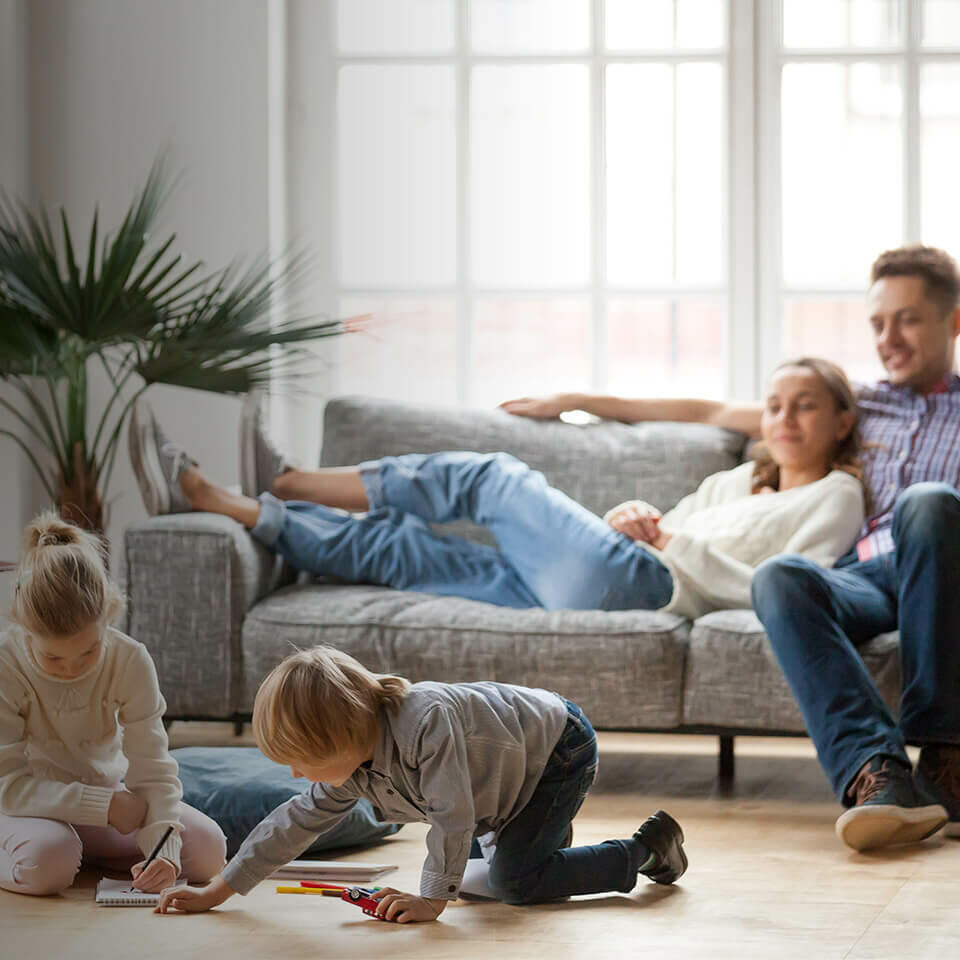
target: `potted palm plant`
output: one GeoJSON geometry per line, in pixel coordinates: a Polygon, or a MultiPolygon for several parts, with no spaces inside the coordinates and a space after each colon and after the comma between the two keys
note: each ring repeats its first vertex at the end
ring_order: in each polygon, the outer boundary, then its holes
{"type": "Polygon", "coordinates": [[[210,274],[201,261],[185,264],[174,249],[175,233],[156,246],[148,238],[170,189],[163,162],[156,162],[116,232],[100,240],[96,213],[84,243],[85,263],[79,263],[65,212],[60,208],[56,232],[44,210],[37,213],[5,197],[0,198],[0,378],[14,387],[0,403],[23,426],[22,437],[7,429],[0,432],[22,448],[50,498],[65,518],[102,533],[106,525],[105,505],[123,428],[135,399],[156,382],[222,393],[240,393],[294,373],[304,343],[345,331],[341,321],[276,317],[276,309],[302,263],[293,260],[280,264],[259,261],[243,269],[235,265],[210,274]],[[101,367],[111,387],[105,408],[95,412],[88,408],[88,378],[94,365],[101,367]]]}

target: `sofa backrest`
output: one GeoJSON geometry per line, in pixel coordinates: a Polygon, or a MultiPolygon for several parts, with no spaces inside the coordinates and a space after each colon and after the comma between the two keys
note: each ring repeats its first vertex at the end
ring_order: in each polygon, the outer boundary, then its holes
{"type": "Polygon", "coordinates": [[[598,515],[626,499],[641,498],[665,511],[694,489],[709,474],[734,467],[743,459],[745,436],[706,425],[652,422],[632,425],[612,422],[572,425],[557,421],[539,421],[510,415],[500,410],[470,410],[431,408],[350,395],[328,401],[325,411],[321,466],[348,465],[389,455],[460,450],[510,453],[544,473],[549,482],[598,515]]]}

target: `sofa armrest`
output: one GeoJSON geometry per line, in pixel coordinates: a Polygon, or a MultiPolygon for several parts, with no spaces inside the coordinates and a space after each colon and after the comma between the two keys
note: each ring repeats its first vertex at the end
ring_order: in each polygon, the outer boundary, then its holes
{"type": "Polygon", "coordinates": [[[146,645],[155,663],[169,718],[228,718],[236,711],[241,680],[241,628],[246,611],[279,584],[283,563],[250,537],[249,533],[233,520],[213,514],[195,513],[157,517],[128,527],[124,541],[129,608],[127,626],[129,634],[146,645]]]}

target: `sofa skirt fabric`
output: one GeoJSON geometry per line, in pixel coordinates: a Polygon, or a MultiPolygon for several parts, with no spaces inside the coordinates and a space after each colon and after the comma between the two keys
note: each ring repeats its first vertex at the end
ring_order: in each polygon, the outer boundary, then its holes
{"type": "MultiPolygon", "coordinates": [[[[714,611],[698,619],[691,629],[685,669],[683,723],[689,725],[806,733],[803,720],[761,624],[752,610],[714,611]]],[[[896,715],[900,694],[899,635],[892,633],[876,637],[859,650],[887,703],[896,715]]]]}
{"type": "Polygon", "coordinates": [[[324,642],[347,651],[375,672],[397,672],[414,681],[429,680],[452,682],[490,680],[551,689],[578,703],[597,727],[670,729],[680,723],[683,667],[690,623],[673,615],[643,611],[630,612],[515,610],[473,601],[397,591],[382,587],[307,584],[279,589],[251,609],[242,626],[244,709],[250,711],[258,685],[268,671],[292,650],[324,642]]]}

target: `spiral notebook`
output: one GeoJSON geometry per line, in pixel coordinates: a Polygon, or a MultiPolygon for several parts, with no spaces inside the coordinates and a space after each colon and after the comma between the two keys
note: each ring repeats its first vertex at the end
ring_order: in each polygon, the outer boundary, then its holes
{"type": "Polygon", "coordinates": [[[132,888],[130,880],[118,880],[104,877],[99,882],[96,889],[96,904],[108,906],[156,906],[159,900],[159,893],[148,893],[132,888]]]}

